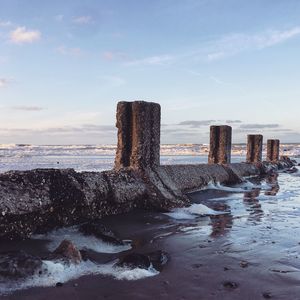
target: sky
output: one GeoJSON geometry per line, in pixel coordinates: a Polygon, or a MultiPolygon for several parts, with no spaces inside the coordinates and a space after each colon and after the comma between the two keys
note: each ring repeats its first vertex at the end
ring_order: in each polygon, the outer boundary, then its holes
{"type": "Polygon", "coordinates": [[[245,142],[247,134],[261,133],[266,138],[278,138],[283,142],[300,142],[300,0],[141,0],[53,0],[49,1],[31,0],[0,0],[0,143],[61,144],[99,144],[116,143],[115,114],[117,101],[142,100],[160,103],[162,110],[161,143],[208,143],[210,125],[226,124],[233,126],[233,142],[245,142]]]}

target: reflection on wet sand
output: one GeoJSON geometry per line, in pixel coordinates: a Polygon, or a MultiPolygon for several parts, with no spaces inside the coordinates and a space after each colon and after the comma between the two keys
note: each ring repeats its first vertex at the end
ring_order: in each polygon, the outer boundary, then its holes
{"type": "Polygon", "coordinates": [[[223,214],[225,215],[211,216],[210,217],[211,219],[212,231],[210,235],[210,236],[215,238],[216,237],[223,236],[232,228],[233,222],[233,218],[231,214],[223,214]]]}
{"type": "Polygon", "coordinates": [[[277,173],[273,173],[266,177],[266,183],[268,183],[271,187],[271,189],[265,192],[265,195],[274,196],[276,196],[280,189],[280,187],[278,181],[278,175],[277,173]]]}
{"type": "MultiPolygon", "coordinates": [[[[103,224],[125,240],[130,240],[132,249],[122,253],[105,254],[87,250],[90,257],[95,261],[102,264],[130,253],[148,253],[159,250],[166,251],[171,256],[168,265],[159,274],[132,282],[123,280],[118,281],[111,276],[97,275],[89,275],[64,284],[59,291],[69,295],[65,300],[72,299],[71,295],[81,299],[95,299],[100,295],[105,295],[111,299],[119,299],[121,293],[123,299],[209,299],[213,300],[222,299],[262,299],[272,297],[278,299],[299,299],[300,287],[299,238],[300,200],[299,179],[295,174],[280,173],[279,177],[273,174],[265,178],[251,178],[247,184],[232,187],[230,191],[206,189],[188,196],[196,207],[192,211],[184,207],[171,216],[165,214],[144,212],[139,210],[119,216],[102,218],[103,224]],[[202,214],[198,212],[205,205],[204,209],[202,214]],[[225,214],[214,214],[216,210],[225,214]],[[279,192],[279,182],[282,187],[279,192]]],[[[36,299],[37,294],[47,293],[44,299],[54,299],[59,290],[52,287],[31,289],[14,294],[10,299],[36,299]]],[[[17,245],[13,243],[0,246],[0,251],[21,248],[39,254],[44,253],[44,246],[37,247],[37,240],[29,240],[17,245]]]]}
{"type": "MultiPolygon", "coordinates": [[[[242,200],[247,212],[249,212],[248,221],[252,222],[253,224],[262,222],[262,220],[264,213],[262,206],[258,198],[262,193],[267,196],[276,196],[280,189],[278,181],[278,173],[273,173],[264,178],[253,178],[253,184],[261,184],[263,180],[270,188],[265,191],[259,188],[243,192],[242,200]]],[[[210,201],[209,197],[204,202],[210,206],[213,209],[217,211],[223,211],[230,212],[226,214],[222,215],[210,216],[211,222],[212,231],[210,236],[215,238],[226,235],[230,230],[233,226],[233,220],[236,216],[234,217],[231,212],[230,206],[229,204],[222,201],[215,201],[220,197],[224,196],[224,191],[218,191],[219,195],[210,201]]],[[[231,195],[226,192],[225,192],[225,195],[231,195]]],[[[210,196],[209,194],[206,196],[210,196]]]]}
{"type": "Polygon", "coordinates": [[[262,217],[263,217],[264,213],[262,209],[262,207],[257,198],[258,198],[261,192],[261,190],[260,189],[256,189],[248,192],[245,192],[243,198],[243,202],[246,207],[246,210],[250,212],[248,219],[250,221],[260,222],[262,217]]]}

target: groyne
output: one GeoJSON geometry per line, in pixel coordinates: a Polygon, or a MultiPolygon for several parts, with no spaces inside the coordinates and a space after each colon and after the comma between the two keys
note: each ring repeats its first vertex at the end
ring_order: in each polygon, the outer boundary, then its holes
{"type": "Polygon", "coordinates": [[[119,102],[117,108],[118,144],[114,170],[99,172],[76,172],[72,169],[38,169],[26,171],[12,171],[0,174],[0,238],[28,238],[34,233],[47,231],[54,228],[76,224],[110,215],[123,213],[138,208],[149,209],[159,211],[167,211],[173,208],[190,205],[187,193],[203,187],[212,182],[217,182],[225,184],[235,184],[241,182],[245,176],[261,175],[278,169],[289,168],[295,164],[287,157],[279,158],[279,140],[268,141],[268,150],[267,161],[262,161],[262,136],[248,136],[247,163],[231,163],[231,147],[232,129],[228,126],[211,126],[210,149],[208,164],[187,165],[160,165],[160,105],[155,103],[140,101],[134,102],[119,102]]]}

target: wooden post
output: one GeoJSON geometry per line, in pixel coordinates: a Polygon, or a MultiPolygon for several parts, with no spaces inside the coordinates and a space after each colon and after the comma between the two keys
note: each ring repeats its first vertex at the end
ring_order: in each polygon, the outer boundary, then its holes
{"type": "Polygon", "coordinates": [[[154,168],[160,165],[160,120],[161,112],[160,105],[156,103],[141,101],[136,101],[132,102],[119,102],[117,106],[117,120],[116,125],[118,129],[118,143],[115,161],[115,169],[119,169],[129,167],[137,169],[141,169],[154,168]]]}
{"type": "Polygon", "coordinates": [[[279,159],[280,145],[280,141],[277,139],[270,139],[268,140],[267,141],[267,161],[274,162],[278,161],[279,159]]]}
{"type": "Polygon", "coordinates": [[[262,160],[263,139],[263,136],[261,135],[248,135],[247,142],[247,156],[246,160],[248,163],[252,163],[261,162],[262,160]]]}
{"type": "Polygon", "coordinates": [[[210,129],[210,147],[208,161],[209,164],[227,164],[231,162],[231,148],[232,140],[231,142],[232,136],[232,129],[231,127],[227,125],[222,125],[224,126],[211,126],[210,129]]]}

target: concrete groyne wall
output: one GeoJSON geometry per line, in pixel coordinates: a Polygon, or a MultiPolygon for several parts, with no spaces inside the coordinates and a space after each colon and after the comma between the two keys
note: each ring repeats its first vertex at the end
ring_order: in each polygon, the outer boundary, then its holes
{"type": "Polygon", "coordinates": [[[217,182],[225,184],[233,184],[241,182],[243,177],[264,174],[270,171],[293,166],[293,162],[285,157],[279,160],[279,142],[268,142],[268,161],[261,162],[262,137],[248,137],[248,144],[247,163],[231,164],[231,128],[227,126],[212,126],[211,131],[209,164],[187,165],[174,165],[160,166],[159,160],[160,138],[160,106],[155,103],[137,101],[135,102],[119,102],[117,109],[118,146],[114,170],[99,172],[76,172],[72,169],[39,169],[27,171],[11,171],[0,175],[0,238],[26,238],[37,232],[44,232],[57,227],[72,225],[110,215],[124,213],[136,208],[149,209],[159,211],[167,211],[173,208],[185,206],[190,204],[186,193],[203,187],[212,182],[217,182]]]}

